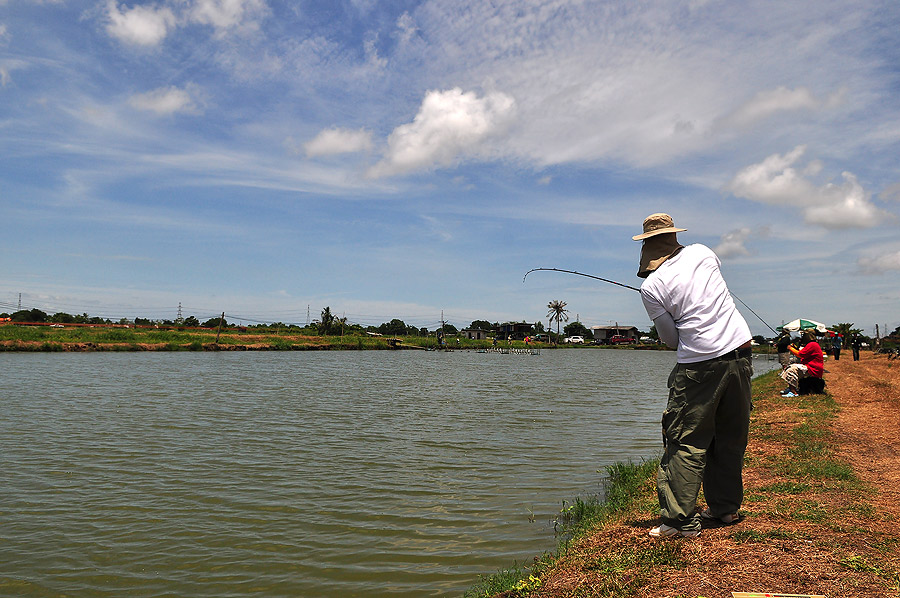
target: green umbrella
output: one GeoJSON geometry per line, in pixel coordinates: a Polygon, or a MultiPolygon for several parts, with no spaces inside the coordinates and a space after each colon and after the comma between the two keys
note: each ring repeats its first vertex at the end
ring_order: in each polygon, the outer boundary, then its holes
{"type": "Polygon", "coordinates": [[[781,331],[782,330],[792,332],[804,331],[809,330],[814,330],[820,334],[824,334],[828,331],[825,325],[816,321],[804,319],[797,319],[778,327],[777,330],[781,331]]]}

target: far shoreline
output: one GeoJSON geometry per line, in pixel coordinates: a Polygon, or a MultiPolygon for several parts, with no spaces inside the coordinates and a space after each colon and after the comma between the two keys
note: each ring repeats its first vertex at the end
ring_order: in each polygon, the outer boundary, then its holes
{"type": "Polygon", "coordinates": [[[30,326],[13,324],[0,325],[0,352],[32,353],[37,352],[129,352],[192,351],[321,351],[394,350],[457,351],[503,351],[528,352],[555,349],[585,350],[598,349],[670,351],[664,345],[653,343],[637,343],[624,345],[558,344],[543,342],[475,340],[452,336],[440,344],[434,336],[386,336],[374,334],[310,335],[287,329],[279,330],[184,328],[137,327],[116,325],[91,327],[83,326],[30,326]]]}

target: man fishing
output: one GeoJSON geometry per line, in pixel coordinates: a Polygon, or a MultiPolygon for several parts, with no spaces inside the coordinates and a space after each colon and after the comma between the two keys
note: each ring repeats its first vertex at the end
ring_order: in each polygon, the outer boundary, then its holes
{"type": "Polygon", "coordinates": [[[645,279],[640,289],[644,306],[662,341],[671,348],[677,348],[677,363],[668,379],[669,397],[662,419],[665,450],[657,473],[657,485],[662,523],[649,532],[652,537],[691,537],[699,535],[702,518],[728,524],[737,522],[743,498],[742,464],[748,438],[751,403],[751,335],[748,325],[737,309],[720,272],[720,261],[712,250],[701,244],[681,246],[676,233],[687,230],[675,227],[671,216],[657,212],[643,221],[643,233],[632,238],[643,241],[638,276],[645,279]],[[708,508],[698,514],[696,505],[702,483],[708,508]]]}

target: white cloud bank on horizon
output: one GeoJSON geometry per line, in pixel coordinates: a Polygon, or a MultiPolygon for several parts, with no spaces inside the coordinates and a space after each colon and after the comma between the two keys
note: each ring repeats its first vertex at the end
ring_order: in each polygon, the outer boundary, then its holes
{"type": "Polygon", "coordinates": [[[373,148],[372,133],[364,129],[354,130],[335,128],[331,128],[321,131],[318,135],[303,145],[307,157],[316,157],[368,151],[373,148]]]}
{"type": "Polygon", "coordinates": [[[805,222],[829,229],[868,228],[882,223],[890,215],[874,206],[870,200],[870,194],[863,189],[854,174],[846,171],[842,173],[843,184],[830,183],[818,186],[807,177],[816,176],[821,170],[821,164],[815,161],[810,162],[804,170],[798,170],[792,166],[806,153],[806,146],[800,145],[786,155],[773,154],[760,163],[751,165],[741,170],[725,188],[737,197],[771,205],[801,208],[805,222]]]}
{"type": "Polygon", "coordinates": [[[500,92],[492,92],[480,98],[475,92],[463,92],[459,87],[447,90],[427,92],[413,122],[398,126],[388,137],[388,147],[384,159],[367,172],[370,177],[376,178],[432,169],[453,164],[463,156],[477,154],[484,141],[503,130],[511,121],[515,112],[516,104],[512,97],[500,92]]]}

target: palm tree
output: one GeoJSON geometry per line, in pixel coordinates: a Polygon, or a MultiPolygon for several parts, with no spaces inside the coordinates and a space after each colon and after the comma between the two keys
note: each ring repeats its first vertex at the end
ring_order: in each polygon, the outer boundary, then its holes
{"type": "Polygon", "coordinates": [[[561,321],[568,321],[568,313],[566,309],[567,303],[560,300],[553,300],[548,303],[548,316],[551,322],[555,319],[557,323],[557,344],[560,334],[560,325],[561,321]]]}
{"type": "Polygon", "coordinates": [[[320,335],[326,335],[330,334],[335,322],[335,318],[330,309],[330,306],[326,306],[322,311],[321,315],[321,319],[318,325],[318,330],[320,335]]]}
{"type": "Polygon", "coordinates": [[[853,323],[838,323],[831,326],[830,329],[836,333],[840,334],[844,337],[845,341],[855,334],[861,334],[863,331],[860,329],[853,329],[853,323]]]}

